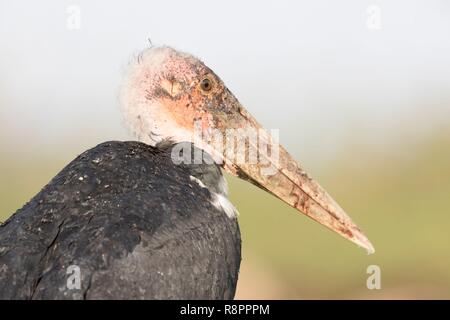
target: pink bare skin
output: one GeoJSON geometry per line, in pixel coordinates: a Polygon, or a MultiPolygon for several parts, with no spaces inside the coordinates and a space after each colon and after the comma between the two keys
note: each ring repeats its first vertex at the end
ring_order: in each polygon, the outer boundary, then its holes
{"type": "Polygon", "coordinates": [[[243,106],[227,88],[218,76],[198,59],[188,54],[180,52],[168,47],[154,47],[144,51],[131,65],[121,92],[121,102],[122,110],[131,129],[138,139],[148,144],[152,145],[169,138],[175,142],[192,142],[213,156],[214,160],[228,172],[252,183],[282,200],[298,211],[304,214],[345,238],[366,249],[369,254],[375,252],[372,244],[346,213],[318,183],[309,177],[292,156],[280,145],[277,161],[268,156],[264,159],[264,166],[260,163],[239,163],[210,143],[212,129],[221,132],[225,136],[228,129],[253,129],[263,133],[259,138],[273,144],[272,138],[243,106]],[[199,141],[194,137],[195,123],[200,124],[203,140],[199,141]],[[275,170],[271,174],[264,174],[262,169],[268,165],[275,170]]]}

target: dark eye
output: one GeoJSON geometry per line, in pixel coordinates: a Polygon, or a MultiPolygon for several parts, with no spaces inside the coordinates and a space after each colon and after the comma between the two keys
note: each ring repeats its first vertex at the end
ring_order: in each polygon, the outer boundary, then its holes
{"type": "Polygon", "coordinates": [[[201,89],[205,91],[210,91],[212,88],[212,83],[210,79],[206,78],[202,80],[200,84],[201,89]]]}

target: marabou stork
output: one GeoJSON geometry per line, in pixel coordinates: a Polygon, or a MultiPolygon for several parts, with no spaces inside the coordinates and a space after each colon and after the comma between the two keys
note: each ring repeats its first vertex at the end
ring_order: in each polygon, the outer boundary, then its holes
{"type": "MultiPolygon", "coordinates": [[[[212,129],[225,135],[228,129],[252,129],[262,133],[259,139],[268,143],[274,140],[243,107],[215,73],[196,58],[168,47],[153,47],[146,50],[131,63],[121,91],[121,106],[126,120],[139,142],[106,142],[86,151],[71,162],[34,197],[0,227],[0,299],[230,299],[234,297],[241,257],[241,239],[235,209],[227,199],[227,187],[220,168],[250,182],[279,198],[291,206],[370,252],[374,251],[370,242],[326,191],[306,174],[284,148],[279,147],[277,162],[269,155],[265,164],[274,170],[271,174],[264,173],[262,162],[241,161],[210,143],[212,129]],[[174,156],[181,150],[185,160],[196,160],[191,156],[200,150],[203,156],[201,161],[175,161],[174,156]],[[197,126],[203,135],[201,140],[193,136],[197,126]],[[68,281],[77,267],[79,286],[73,278],[68,281]],[[192,147],[193,153],[188,154],[185,147],[192,147]]],[[[248,139],[243,152],[248,152],[252,142],[248,139]]]]}

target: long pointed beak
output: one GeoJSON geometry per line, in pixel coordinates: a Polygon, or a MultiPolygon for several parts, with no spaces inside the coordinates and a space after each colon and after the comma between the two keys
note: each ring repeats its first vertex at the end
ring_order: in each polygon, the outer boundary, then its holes
{"type": "Polygon", "coordinates": [[[292,207],[347,239],[364,248],[371,254],[375,252],[374,247],[368,239],[351,219],[330,195],[300,167],[292,156],[281,146],[279,146],[279,160],[278,164],[270,161],[275,174],[268,174],[263,172],[272,171],[264,165],[239,164],[231,169],[230,172],[235,172],[240,177],[252,183],[274,195],[288,204],[292,207]]]}
{"type": "Polygon", "coordinates": [[[274,195],[299,211],[347,239],[366,249],[369,254],[374,253],[374,248],[368,239],[345,212],[329,194],[301,168],[294,158],[270,135],[261,126],[239,103],[230,91],[226,101],[228,108],[235,112],[221,113],[211,111],[215,120],[215,124],[225,136],[230,137],[230,128],[237,132],[233,137],[234,141],[231,145],[235,152],[230,152],[230,144],[228,144],[227,152],[223,153],[225,170],[232,174],[248,181],[274,195]],[[258,151],[257,161],[250,161],[251,149],[258,151]],[[249,129],[258,133],[257,141],[249,138],[249,129]],[[246,147],[239,150],[239,145],[246,147]],[[266,152],[269,148],[271,152],[266,152]]]}

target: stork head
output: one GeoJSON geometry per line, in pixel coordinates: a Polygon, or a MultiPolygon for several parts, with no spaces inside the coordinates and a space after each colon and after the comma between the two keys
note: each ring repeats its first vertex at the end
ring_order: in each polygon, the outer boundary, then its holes
{"type": "Polygon", "coordinates": [[[228,172],[252,183],[282,200],[294,208],[353,242],[366,249],[370,253],[375,251],[369,241],[343,210],[318,183],[311,179],[295,160],[283,147],[278,145],[276,137],[270,134],[252,117],[227,88],[218,76],[202,62],[191,55],[166,47],[153,47],[143,52],[131,62],[130,66],[121,91],[121,107],[129,127],[140,141],[153,145],[167,139],[177,142],[191,142],[199,148],[205,151],[228,172]]]}

